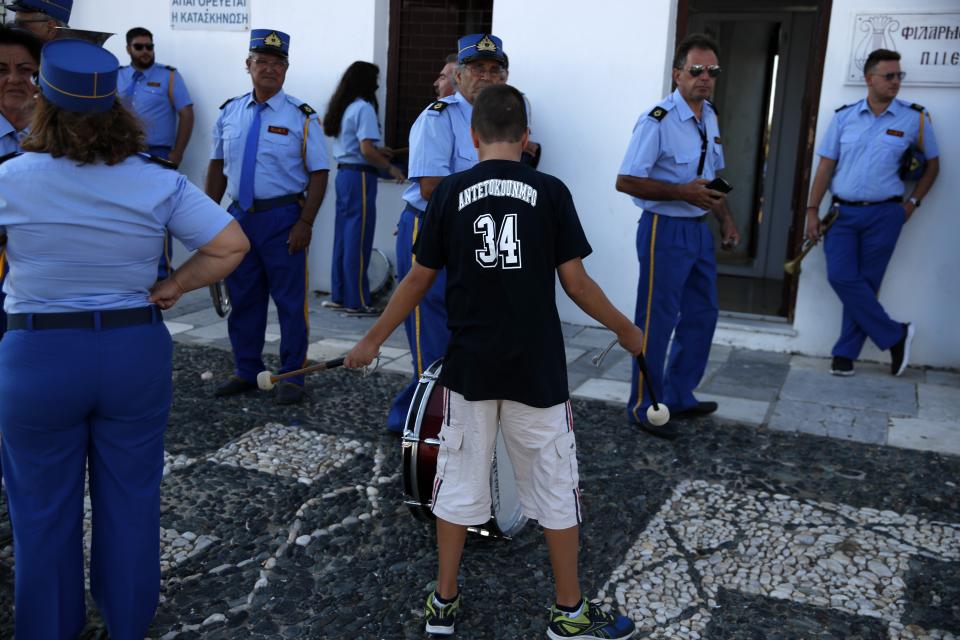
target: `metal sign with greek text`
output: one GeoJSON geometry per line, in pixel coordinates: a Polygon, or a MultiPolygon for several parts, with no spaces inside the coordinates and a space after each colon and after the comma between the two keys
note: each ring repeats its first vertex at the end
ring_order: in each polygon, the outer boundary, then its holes
{"type": "Polygon", "coordinates": [[[181,30],[240,31],[249,30],[249,7],[251,0],[171,0],[170,4],[171,18],[171,28],[181,30]]]}
{"type": "Polygon", "coordinates": [[[870,52],[882,48],[896,51],[901,54],[900,68],[907,73],[903,81],[903,86],[960,86],[960,12],[942,13],[865,13],[855,15],[851,48],[846,84],[863,84],[863,66],[870,52]]]}

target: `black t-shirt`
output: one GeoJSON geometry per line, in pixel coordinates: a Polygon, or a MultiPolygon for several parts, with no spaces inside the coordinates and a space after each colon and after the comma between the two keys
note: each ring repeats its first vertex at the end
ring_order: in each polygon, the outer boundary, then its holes
{"type": "Polygon", "coordinates": [[[563,338],[555,298],[556,268],[570,259],[587,257],[592,251],[579,221],[570,192],[560,180],[512,160],[486,160],[469,170],[447,176],[433,192],[414,250],[418,263],[433,269],[447,268],[446,305],[451,336],[439,382],[470,400],[508,399],[536,407],[549,407],[564,402],[569,398],[563,338]]]}

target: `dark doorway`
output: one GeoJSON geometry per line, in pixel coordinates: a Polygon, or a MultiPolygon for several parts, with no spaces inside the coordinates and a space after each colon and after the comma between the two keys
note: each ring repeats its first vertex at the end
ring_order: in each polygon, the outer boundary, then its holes
{"type": "Polygon", "coordinates": [[[726,163],[723,175],[734,187],[728,201],[744,241],[734,252],[718,251],[718,291],[721,311],[777,318],[792,317],[796,283],[783,272],[783,263],[791,256],[802,225],[811,162],[831,0],[679,0],[677,41],[689,32],[706,32],[718,41],[724,72],[713,100],[718,109],[726,163]]]}

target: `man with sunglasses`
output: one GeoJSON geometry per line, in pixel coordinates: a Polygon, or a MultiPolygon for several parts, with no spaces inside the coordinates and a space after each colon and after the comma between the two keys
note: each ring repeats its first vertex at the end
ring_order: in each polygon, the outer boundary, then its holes
{"type": "MultiPolygon", "coordinates": [[[[130,66],[121,66],[118,75],[118,95],[127,107],[139,117],[145,129],[148,152],[152,155],[167,159],[176,165],[180,164],[194,127],[194,115],[192,101],[182,77],[175,67],[156,64],[152,32],[142,27],[134,27],[126,33],[127,51],[131,60],[130,66]]],[[[158,268],[158,281],[169,277],[171,270],[172,251],[171,240],[168,232],[158,268]]]]}
{"type": "Polygon", "coordinates": [[[806,211],[806,237],[817,242],[822,234],[819,211],[828,186],[840,214],[824,240],[828,280],[843,304],[842,332],[832,350],[831,374],[841,376],[853,376],[855,362],[868,336],[881,350],[891,351],[891,375],[900,376],[908,365],[914,326],[891,319],[878,300],[877,294],[903,225],[910,219],[933,184],[939,172],[938,146],[929,115],[923,107],[896,98],[905,74],[900,67],[900,53],[878,48],[870,53],[864,65],[867,96],[858,102],[838,108],[818,152],[820,157],[806,211]],[[927,159],[925,170],[904,203],[905,185],[900,176],[900,160],[911,146],[920,147],[927,159]]]}
{"type": "MultiPolygon", "coordinates": [[[[740,238],[723,194],[706,186],[725,165],[716,111],[709,100],[720,72],[717,44],[705,34],[692,34],[681,40],[674,58],[673,80],[677,90],[638,119],[616,182],[616,189],[633,197],[635,204],[643,210],[636,238],[640,269],[635,321],[645,334],[644,352],[652,385],[658,398],[670,407],[674,420],[705,415],[717,410],[716,402],[699,402],[693,394],[705,370],[718,314],[715,253],[712,233],[706,221],[711,211],[720,222],[723,247],[729,249],[737,245],[740,238]],[[673,334],[673,341],[668,361],[667,348],[673,334]]],[[[658,427],[645,421],[646,411],[651,402],[637,366],[634,361],[631,394],[627,407],[628,419],[650,434],[669,439],[679,435],[674,422],[658,427]]]]}
{"type": "Polygon", "coordinates": [[[44,43],[48,42],[59,36],[58,27],[67,27],[71,15],[73,0],[18,0],[14,3],[3,5],[8,9],[17,13],[14,22],[14,26],[28,31],[32,33],[44,43]]]}
{"type": "MultiPolygon", "coordinates": [[[[448,175],[472,168],[479,160],[471,137],[470,126],[474,100],[485,87],[506,83],[508,63],[501,38],[490,34],[470,34],[458,39],[457,65],[454,70],[456,92],[429,105],[420,115],[412,126],[409,137],[410,156],[408,174],[411,184],[403,194],[405,205],[398,224],[396,248],[398,282],[412,269],[413,258],[412,247],[422,224],[428,200],[439,182],[448,175]]],[[[386,424],[389,432],[402,433],[407,413],[420,376],[435,361],[444,356],[449,338],[445,300],[445,271],[441,271],[428,293],[404,322],[412,357],[413,375],[410,384],[393,400],[386,424]]]]}

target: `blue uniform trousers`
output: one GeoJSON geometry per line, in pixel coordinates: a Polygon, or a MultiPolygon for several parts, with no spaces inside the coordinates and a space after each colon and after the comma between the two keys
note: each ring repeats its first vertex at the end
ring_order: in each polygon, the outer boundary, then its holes
{"type": "Polygon", "coordinates": [[[336,174],[336,209],[334,243],[331,274],[331,299],[347,308],[356,309],[372,305],[367,272],[372,251],[376,219],[377,174],[355,169],[342,168],[336,174]]]}
{"type": "MultiPolygon", "coordinates": [[[[308,347],[307,250],[289,255],[287,242],[291,228],[300,217],[301,208],[296,202],[275,209],[250,213],[242,211],[234,202],[229,209],[248,237],[251,247],[235,271],[225,279],[233,308],[228,318],[228,330],[235,362],[235,375],[254,384],[257,374],[265,369],[262,358],[267,323],[268,301],[271,296],[277,308],[281,332],[280,353],[281,363],[280,374],[304,367],[308,347]]],[[[302,386],[304,381],[303,375],[287,380],[302,386]]]]}
{"type": "MultiPolygon", "coordinates": [[[[411,352],[414,375],[409,385],[400,392],[391,405],[388,417],[387,427],[389,431],[403,432],[408,410],[421,375],[432,363],[445,355],[450,333],[448,328],[445,301],[446,271],[442,270],[439,274],[431,288],[415,309],[403,322],[411,352]]],[[[412,247],[423,221],[423,214],[408,205],[401,214],[398,226],[396,250],[398,280],[402,280],[412,268],[413,260],[412,247]]]]}
{"type": "Polygon", "coordinates": [[[841,334],[832,351],[832,355],[857,360],[867,336],[882,350],[886,350],[901,340],[903,333],[902,325],[889,317],[877,298],[881,283],[905,220],[905,213],[902,205],[896,201],[868,206],[840,206],[840,214],[825,236],[824,247],[829,282],[843,304],[843,312],[841,334]]]}
{"type": "Polygon", "coordinates": [[[6,295],[3,293],[2,289],[8,270],[5,253],[4,249],[0,248],[0,341],[2,339],[6,329],[6,315],[3,309],[6,295]]]}
{"type": "Polygon", "coordinates": [[[3,470],[14,537],[15,570],[15,637],[34,640],[75,639],[85,624],[83,536],[82,520],[85,478],[88,472],[93,515],[90,579],[92,593],[114,640],[140,640],[145,636],[157,607],[160,586],[159,541],[160,489],[164,457],[163,440],[172,394],[172,341],[158,314],[156,323],[108,330],[10,330],[0,344],[0,431],[3,441],[3,470]]]}
{"type": "MultiPolygon", "coordinates": [[[[164,244],[158,265],[158,274],[157,279],[162,280],[168,278],[172,273],[172,236],[168,230],[164,237],[164,244]]],[[[149,154],[166,159],[168,159],[172,148],[167,146],[152,146],[147,149],[149,154]]]]}
{"type": "MultiPolygon", "coordinates": [[[[700,219],[665,216],[645,210],[638,225],[637,244],[640,272],[636,307],[635,322],[644,332],[644,352],[651,383],[658,399],[675,412],[695,407],[698,402],[693,394],[704,373],[718,316],[716,284],[716,263],[713,240],[709,225],[700,219]],[[667,350],[672,333],[673,343],[667,360],[667,350]]],[[[635,360],[633,364],[631,393],[627,408],[630,419],[637,422],[646,420],[646,409],[651,403],[635,360]]]]}

